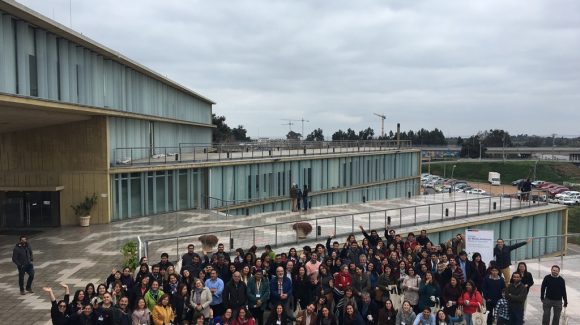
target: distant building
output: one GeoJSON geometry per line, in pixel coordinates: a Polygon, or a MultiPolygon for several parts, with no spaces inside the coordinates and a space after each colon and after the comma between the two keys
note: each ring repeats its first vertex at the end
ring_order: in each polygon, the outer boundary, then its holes
{"type": "Polygon", "coordinates": [[[101,223],[180,210],[227,207],[236,214],[288,209],[290,184],[309,185],[314,206],[407,196],[419,193],[420,151],[401,144],[385,143],[341,145],[320,142],[316,148],[300,142],[293,147],[262,141],[256,146],[222,146],[211,143],[213,101],[172,81],[132,60],[15,2],[0,2],[0,144],[0,228],[11,228],[71,225],[79,223],[70,206],[95,193],[100,199],[92,213],[91,223],[101,223]]]}

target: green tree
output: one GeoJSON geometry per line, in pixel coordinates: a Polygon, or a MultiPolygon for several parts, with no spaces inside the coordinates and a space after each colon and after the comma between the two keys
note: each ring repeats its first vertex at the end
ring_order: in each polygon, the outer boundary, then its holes
{"type": "Polygon", "coordinates": [[[474,158],[480,158],[480,148],[481,150],[481,156],[485,158],[486,145],[485,147],[483,133],[479,133],[476,135],[474,135],[464,141],[462,145],[461,153],[461,157],[474,158]],[[481,149],[480,146],[480,140],[481,142],[481,149]]]}
{"type": "Polygon", "coordinates": [[[505,147],[512,147],[512,142],[509,133],[503,130],[497,129],[493,129],[483,133],[483,144],[487,147],[502,147],[505,143],[505,147]]]}
{"type": "Polygon", "coordinates": [[[301,134],[293,131],[289,131],[287,135],[286,134],[286,139],[291,140],[300,140],[301,136],[301,134]]]}
{"type": "Polygon", "coordinates": [[[367,127],[369,128],[360,131],[359,130],[358,139],[363,140],[370,140],[373,138],[374,134],[374,130],[370,127],[367,127]]]}
{"type": "Polygon", "coordinates": [[[306,141],[324,141],[324,139],[323,130],[319,128],[314,130],[306,137],[306,141]]]}
{"type": "Polygon", "coordinates": [[[232,134],[233,138],[237,141],[245,142],[247,141],[251,141],[251,138],[247,136],[247,130],[241,125],[239,125],[239,126],[233,129],[232,130],[232,134]]]}
{"type": "Polygon", "coordinates": [[[213,128],[212,135],[212,139],[214,143],[221,143],[230,141],[232,137],[232,130],[225,122],[226,119],[225,116],[218,116],[212,113],[212,124],[217,126],[213,128]]]}

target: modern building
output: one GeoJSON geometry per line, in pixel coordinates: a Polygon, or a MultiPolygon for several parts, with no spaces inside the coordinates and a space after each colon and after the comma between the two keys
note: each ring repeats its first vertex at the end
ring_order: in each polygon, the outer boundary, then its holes
{"type": "Polygon", "coordinates": [[[9,228],[72,225],[79,223],[70,206],[95,193],[100,199],[92,213],[91,223],[103,223],[135,217],[189,209],[226,208],[237,214],[289,208],[288,194],[291,183],[311,186],[312,205],[322,205],[415,195],[419,191],[420,152],[403,143],[319,143],[315,146],[304,143],[284,148],[261,144],[257,147],[227,147],[211,144],[213,101],[78,33],[13,1],[0,1],[0,228],[9,228]]]}

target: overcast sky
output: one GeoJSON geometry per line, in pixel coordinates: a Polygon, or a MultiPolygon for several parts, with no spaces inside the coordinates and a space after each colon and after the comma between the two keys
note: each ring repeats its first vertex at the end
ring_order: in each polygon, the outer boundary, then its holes
{"type": "MultiPolygon", "coordinates": [[[[395,129],[398,121],[403,129],[440,128],[447,135],[471,135],[480,130],[499,128],[508,130],[511,134],[580,135],[580,0],[514,1],[499,0],[467,1],[426,0],[372,1],[361,0],[259,1],[208,0],[204,1],[114,0],[72,0],[72,28],[217,102],[213,112],[226,116],[229,126],[244,125],[252,137],[262,136],[283,137],[289,130],[283,119],[308,119],[303,128],[306,134],[315,128],[322,128],[328,138],[338,129],[352,128],[358,131],[369,126],[380,134],[380,119],[372,113],[386,114],[385,130],[395,129]]],[[[21,0],[23,4],[67,26],[71,25],[68,0],[21,0]]],[[[300,122],[291,127],[301,133],[300,122]]]]}

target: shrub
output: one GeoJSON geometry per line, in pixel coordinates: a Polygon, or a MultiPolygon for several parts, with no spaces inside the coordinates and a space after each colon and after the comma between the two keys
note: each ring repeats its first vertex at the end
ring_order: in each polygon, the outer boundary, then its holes
{"type": "Polygon", "coordinates": [[[138,244],[135,240],[124,243],[120,250],[123,255],[123,268],[128,267],[133,272],[138,266],[138,244]]]}
{"type": "Polygon", "coordinates": [[[214,246],[218,243],[218,238],[214,235],[202,235],[198,237],[198,240],[204,245],[213,247],[214,246]]]}
{"type": "Polygon", "coordinates": [[[298,230],[298,229],[302,230],[305,234],[310,234],[308,233],[312,232],[313,228],[311,224],[307,222],[296,222],[298,223],[294,223],[292,227],[293,230],[298,230]]]}
{"type": "Polygon", "coordinates": [[[78,204],[70,206],[74,210],[75,216],[80,217],[84,217],[90,215],[91,212],[98,199],[96,194],[94,192],[93,195],[89,197],[88,195],[83,201],[78,204]]]}

